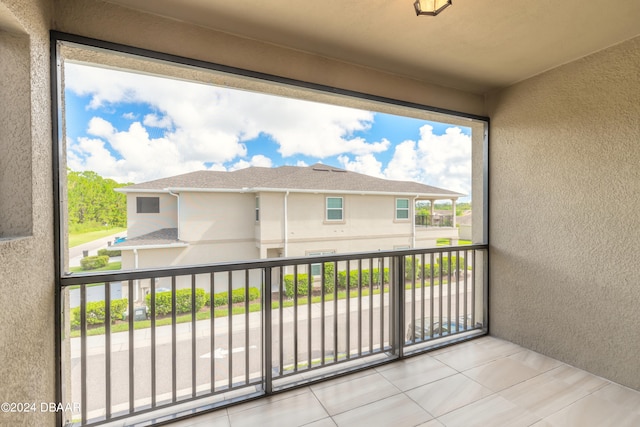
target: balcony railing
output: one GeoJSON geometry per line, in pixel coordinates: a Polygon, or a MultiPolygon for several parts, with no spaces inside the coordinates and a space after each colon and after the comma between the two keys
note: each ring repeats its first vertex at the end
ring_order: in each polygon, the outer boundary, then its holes
{"type": "Polygon", "coordinates": [[[415,226],[441,227],[453,227],[453,215],[441,215],[437,214],[432,216],[430,215],[415,215],[415,226]]]}
{"type": "Polygon", "coordinates": [[[96,425],[131,417],[161,420],[223,406],[248,398],[270,394],[352,370],[361,369],[486,333],[487,246],[468,246],[281,259],[70,276],[62,278],[63,336],[62,351],[63,403],[79,404],[79,410],[66,422],[77,425],[96,425]]]}

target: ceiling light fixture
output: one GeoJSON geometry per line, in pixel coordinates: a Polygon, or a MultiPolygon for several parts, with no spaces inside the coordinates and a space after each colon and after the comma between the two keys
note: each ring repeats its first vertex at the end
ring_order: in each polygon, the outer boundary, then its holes
{"type": "Polygon", "coordinates": [[[416,0],[414,4],[417,16],[422,15],[435,16],[452,4],[452,0],[416,0]]]}

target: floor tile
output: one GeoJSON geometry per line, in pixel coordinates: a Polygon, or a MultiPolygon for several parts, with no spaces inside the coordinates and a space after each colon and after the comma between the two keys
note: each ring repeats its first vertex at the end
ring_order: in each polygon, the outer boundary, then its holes
{"type": "Polygon", "coordinates": [[[268,404],[250,408],[243,411],[236,412],[229,415],[231,427],[250,427],[261,426],[296,427],[326,418],[328,414],[311,391],[289,397],[268,404]]]}
{"type": "Polygon", "coordinates": [[[329,386],[310,386],[313,392],[328,412],[332,416],[385,398],[400,393],[400,390],[378,373],[372,370],[373,374],[357,378],[347,381],[335,383],[329,386]]]}
{"type": "Polygon", "coordinates": [[[308,424],[305,424],[304,427],[336,427],[336,424],[331,417],[327,417],[317,421],[312,422],[308,424]]]}
{"type": "Polygon", "coordinates": [[[496,394],[488,397],[449,413],[439,418],[439,421],[443,423],[447,427],[485,427],[489,426],[494,427],[528,427],[541,419],[538,416],[517,406],[496,394]]]}
{"type": "Polygon", "coordinates": [[[564,364],[563,364],[558,367],[551,370],[544,374],[546,376],[550,376],[561,381],[570,386],[576,389],[590,393],[602,388],[610,383],[610,382],[587,372],[577,368],[564,364]]]}
{"type": "Polygon", "coordinates": [[[308,393],[311,391],[307,386],[302,388],[292,390],[285,393],[281,393],[266,397],[260,398],[227,408],[227,411],[229,415],[249,409],[254,408],[259,406],[271,404],[280,400],[287,399],[297,395],[308,393]]]}
{"type": "Polygon", "coordinates": [[[490,390],[461,374],[459,374],[442,379],[406,392],[407,395],[435,417],[437,417],[481,399],[491,394],[490,390]]]}
{"type": "Polygon", "coordinates": [[[427,422],[419,425],[415,427],[445,427],[444,425],[437,420],[435,419],[432,420],[427,422]]]}
{"type": "Polygon", "coordinates": [[[516,360],[542,373],[550,370],[562,365],[562,362],[543,355],[539,353],[529,350],[524,349],[524,350],[513,354],[507,357],[510,359],[516,360]]]}
{"type": "Polygon", "coordinates": [[[640,391],[636,391],[617,384],[610,384],[594,392],[593,396],[597,397],[616,403],[624,408],[624,410],[634,412],[640,414],[640,391]]]}
{"type": "Polygon", "coordinates": [[[604,426],[627,427],[636,427],[640,425],[640,414],[626,410],[620,405],[600,397],[589,395],[545,419],[551,426],[558,427],[600,427],[604,426]]]}
{"type": "Polygon", "coordinates": [[[522,351],[522,347],[516,345],[503,340],[495,339],[491,340],[479,339],[471,345],[464,346],[448,352],[440,354],[434,356],[434,358],[459,371],[463,371],[469,369],[488,363],[502,357],[506,357],[518,352],[522,351]]]}
{"type": "Polygon", "coordinates": [[[386,365],[382,368],[376,369],[379,373],[401,390],[406,391],[455,374],[458,372],[447,366],[441,362],[430,357],[414,357],[392,364],[386,365]]]}
{"type": "Polygon", "coordinates": [[[589,394],[589,392],[581,389],[572,387],[566,383],[550,375],[540,375],[529,380],[506,389],[498,394],[516,405],[528,410],[543,418],[548,416],[564,408],[589,394]]]}
{"type": "Polygon", "coordinates": [[[532,368],[525,365],[519,361],[508,358],[502,358],[495,361],[464,371],[464,374],[477,382],[483,386],[495,392],[499,391],[532,378],[540,374],[540,372],[532,368]]]}
{"type": "Polygon", "coordinates": [[[379,401],[374,402],[337,415],[333,417],[334,420],[339,427],[351,427],[366,424],[367,427],[386,427],[390,426],[399,427],[412,427],[433,419],[431,415],[412,400],[403,394],[398,394],[379,401]]]}
{"type": "Polygon", "coordinates": [[[229,427],[230,425],[229,419],[227,415],[225,410],[220,410],[222,411],[217,411],[210,414],[205,414],[195,417],[176,422],[171,424],[171,427],[203,427],[207,426],[216,427],[229,427]]]}

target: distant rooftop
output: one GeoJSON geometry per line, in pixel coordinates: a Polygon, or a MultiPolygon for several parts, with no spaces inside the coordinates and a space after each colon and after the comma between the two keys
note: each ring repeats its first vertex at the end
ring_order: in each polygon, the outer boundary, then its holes
{"type": "Polygon", "coordinates": [[[275,191],[303,191],[395,194],[455,198],[465,195],[412,181],[398,181],[379,178],[317,163],[309,167],[283,166],[275,168],[251,167],[234,171],[199,171],[128,186],[118,190],[123,192],[152,191],[164,192],[234,190],[240,192],[275,191]]]}

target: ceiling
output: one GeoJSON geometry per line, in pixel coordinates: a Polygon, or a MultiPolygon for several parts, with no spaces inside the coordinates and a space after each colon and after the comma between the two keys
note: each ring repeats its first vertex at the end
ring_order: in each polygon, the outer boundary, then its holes
{"type": "Polygon", "coordinates": [[[416,16],[411,0],[327,0],[306,2],[289,0],[107,0],[113,3],[218,30],[344,61],[444,86],[480,94],[504,87],[636,36],[640,35],[640,0],[626,0],[607,2],[588,0],[454,0],[452,5],[436,17],[416,16]]]}

